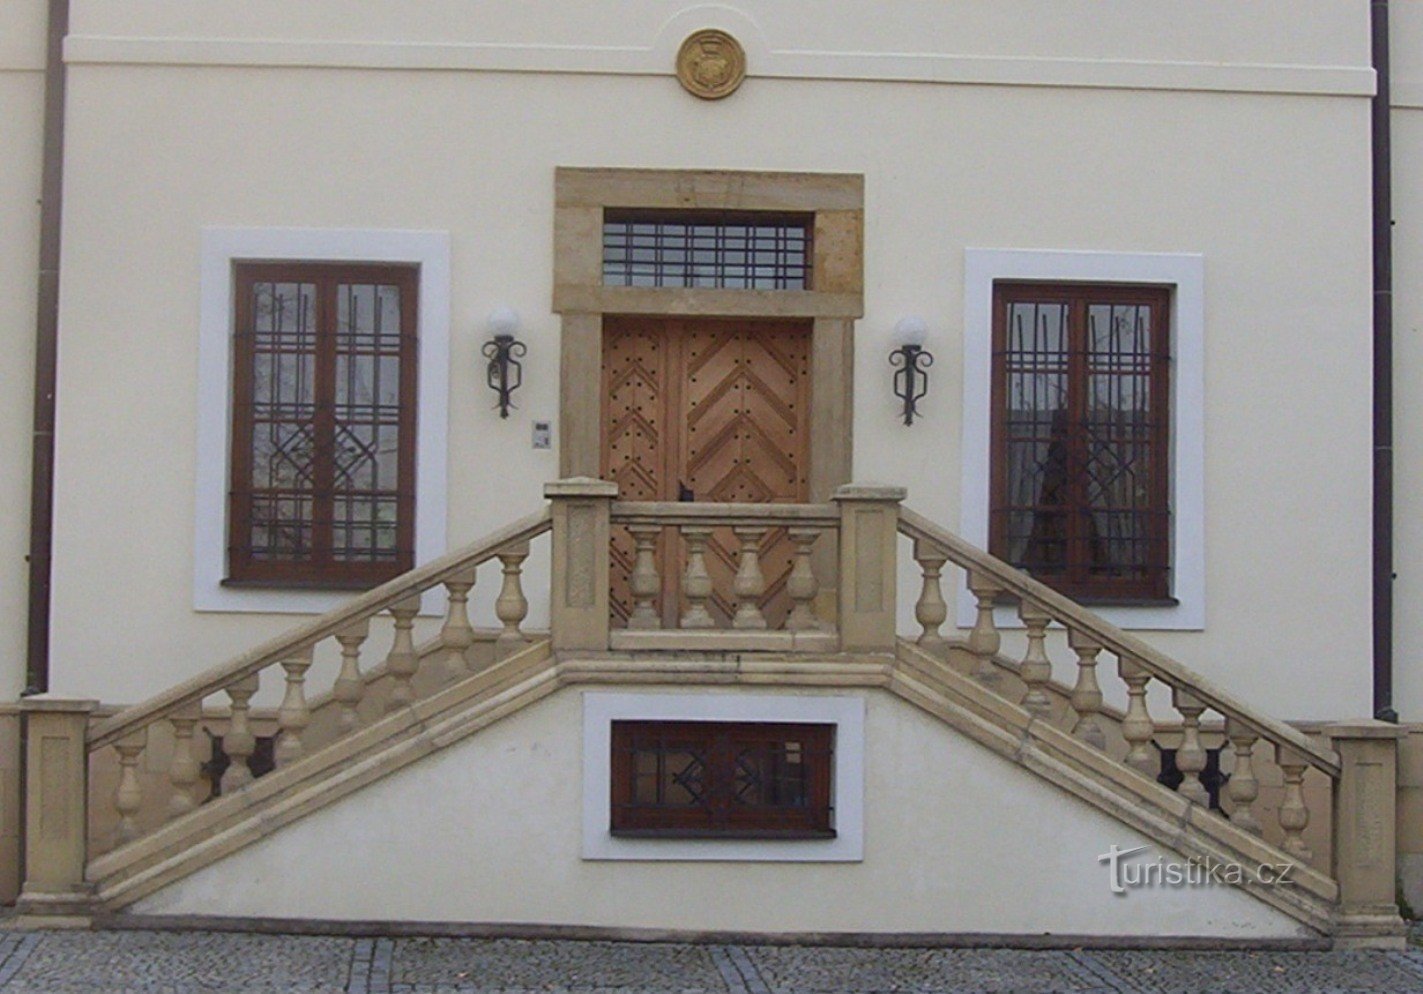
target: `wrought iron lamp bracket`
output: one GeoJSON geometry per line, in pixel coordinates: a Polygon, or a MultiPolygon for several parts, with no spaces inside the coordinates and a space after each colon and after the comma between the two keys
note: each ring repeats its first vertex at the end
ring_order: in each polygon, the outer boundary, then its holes
{"type": "Polygon", "coordinates": [[[892,350],[889,356],[889,363],[896,368],[893,378],[893,391],[903,404],[904,425],[912,425],[917,412],[918,402],[928,393],[928,369],[934,362],[934,356],[918,344],[906,344],[892,350]]]}
{"type": "Polygon", "coordinates": [[[488,361],[486,370],[488,386],[498,394],[497,407],[502,418],[508,419],[510,408],[514,406],[511,399],[513,392],[522,385],[522,366],[518,359],[526,354],[526,345],[516,340],[512,334],[496,334],[482,348],[482,353],[488,361]]]}

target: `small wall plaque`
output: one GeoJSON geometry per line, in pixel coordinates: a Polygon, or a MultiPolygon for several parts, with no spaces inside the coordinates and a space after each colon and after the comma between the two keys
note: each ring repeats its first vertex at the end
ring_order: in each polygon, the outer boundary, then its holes
{"type": "Polygon", "coordinates": [[[738,89],[745,77],[746,67],[745,53],[739,42],[726,32],[715,29],[705,29],[692,34],[685,39],[678,52],[676,67],[678,79],[686,90],[699,98],[711,100],[727,97],[738,89]]]}

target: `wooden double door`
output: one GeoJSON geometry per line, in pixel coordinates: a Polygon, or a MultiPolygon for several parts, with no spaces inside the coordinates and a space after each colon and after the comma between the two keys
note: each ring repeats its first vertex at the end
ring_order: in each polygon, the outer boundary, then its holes
{"type": "MultiPolygon", "coordinates": [[[[811,325],[809,321],[609,317],[604,320],[602,359],[603,394],[602,477],[619,484],[620,499],[638,501],[693,501],[739,503],[797,503],[809,500],[809,457],[811,325]]],[[[767,587],[761,605],[773,629],[783,620],[790,604],[784,588],[792,560],[792,545],[779,528],[766,534],[759,550],[767,587]]],[[[732,612],[731,581],[736,571],[738,544],[729,529],[716,529],[709,541],[706,558],[714,589],[712,613],[724,625],[732,612]]],[[[660,608],[664,627],[675,627],[683,607],[679,586],[684,563],[682,544],[674,529],[667,529],[658,545],[658,569],[663,586],[660,608]]],[[[614,618],[624,622],[633,607],[628,582],[633,563],[633,542],[624,529],[614,529],[612,599],[614,618]]]]}

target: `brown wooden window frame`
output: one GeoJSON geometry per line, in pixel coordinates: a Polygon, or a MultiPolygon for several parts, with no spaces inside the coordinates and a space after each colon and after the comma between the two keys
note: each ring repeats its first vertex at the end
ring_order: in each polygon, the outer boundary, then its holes
{"type": "Polygon", "coordinates": [[[234,262],[232,411],[228,513],[227,585],[339,589],[368,589],[414,567],[419,267],[404,263],[284,262],[234,262]],[[400,316],[398,390],[395,550],[392,560],[376,561],[337,558],[334,551],[336,528],[334,513],[337,492],[335,464],[338,287],[342,285],[397,286],[400,291],[400,316]],[[313,467],[311,546],[301,558],[259,558],[254,556],[251,536],[253,499],[263,490],[252,486],[252,435],[254,420],[253,287],[262,283],[315,284],[315,346],[308,353],[314,360],[313,467]]]}
{"type": "Polygon", "coordinates": [[[1069,330],[1066,357],[1067,401],[1064,438],[1063,500],[1055,505],[1065,517],[1064,551],[1058,568],[1049,569],[1027,557],[1014,563],[1068,596],[1092,604],[1165,605],[1177,603],[1171,596],[1170,423],[1172,288],[1161,285],[995,281],[993,291],[991,462],[989,552],[1011,562],[1009,526],[1010,513],[1029,509],[1009,505],[1009,452],[1007,394],[1010,373],[1008,315],[1012,303],[1066,304],[1069,330]],[[1090,368],[1086,342],[1089,305],[1147,306],[1151,315],[1146,376],[1150,389],[1147,407],[1145,487],[1142,538],[1145,551],[1143,567],[1131,576],[1113,575],[1112,570],[1093,561],[1090,534],[1094,528],[1086,490],[1088,376],[1111,375],[1110,369],[1090,368]]]}
{"type": "Polygon", "coordinates": [[[611,832],[614,836],[653,838],[792,839],[834,839],[831,794],[835,725],[814,723],[613,720],[611,732],[611,832]],[[761,748],[780,749],[796,741],[803,768],[804,803],[792,805],[750,804],[737,801],[736,792],[738,760],[747,750],[761,748]],[[656,802],[635,803],[635,751],[650,752],[701,750],[703,804],[666,803],[660,786],[656,802]]]}

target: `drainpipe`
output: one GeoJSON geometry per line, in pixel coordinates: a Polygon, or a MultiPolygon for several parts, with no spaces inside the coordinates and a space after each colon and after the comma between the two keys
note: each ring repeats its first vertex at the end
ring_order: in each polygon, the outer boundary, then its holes
{"type": "Polygon", "coordinates": [[[66,80],[62,45],[68,30],[70,0],[49,0],[45,89],[38,290],[37,295],[30,523],[28,564],[29,576],[26,694],[46,692],[49,682],[49,638],[53,495],[54,441],[64,124],[66,80]]]}
{"type": "Polygon", "coordinates": [[[1395,722],[1399,719],[1393,703],[1393,515],[1392,280],[1391,158],[1389,56],[1389,6],[1387,0],[1371,0],[1370,11],[1372,63],[1376,73],[1377,89],[1372,104],[1373,344],[1373,639],[1373,712],[1378,719],[1395,722]]]}

